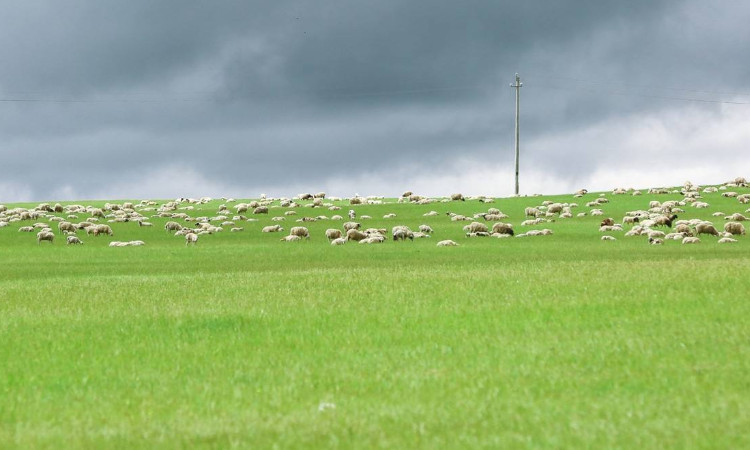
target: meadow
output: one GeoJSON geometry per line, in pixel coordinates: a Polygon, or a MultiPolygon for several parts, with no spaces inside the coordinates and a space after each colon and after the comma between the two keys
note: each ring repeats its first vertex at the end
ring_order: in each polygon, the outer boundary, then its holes
{"type": "MultiPolygon", "coordinates": [[[[721,245],[710,235],[694,246],[672,241],[650,246],[646,237],[611,233],[617,241],[601,241],[600,217],[586,215],[523,228],[524,208],[546,200],[578,203],[574,216],[600,193],[589,193],[581,198],[566,195],[423,204],[395,203],[353,206],[365,227],[428,224],[435,230],[431,238],[367,245],[330,246],[324,229],[341,227],[341,220],[294,224],[297,217],[335,213],[301,206],[281,226],[305,225],[311,230],[311,240],[281,243],[282,234],[259,231],[287,209],[273,208],[256,222],[243,222],[244,232],[202,236],[194,247],[163,229],[167,218],[150,217],[153,227],[113,222],[114,237],[79,234],[85,245],[67,247],[60,233],[53,244],[36,242],[34,234],[16,231],[39,220],[12,223],[0,231],[0,448],[749,448],[750,438],[750,246],[746,235],[733,244],[721,245]],[[506,214],[518,234],[529,229],[551,228],[553,235],[516,238],[465,238],[462,227],[470,222],[450,222],[447,211],[471,216],[493,206],[506,214]],[[143,247],[109,248],[109,241],[144,240],[143,247]],[[459,247],[438,248],[437,240],[454,239],[459,247]]],[[[711,214],[745,212],[748,207],[718,193],[702,194],[710,208],[683,207],[680,219],[703,218],[722,228],[725,219],[711,214]]],[[[620,222],[626,211],[648,209],[649,200],[682,200],[681,193],[650,194],[640,196],[608,194],[603,214],[620,222]]],[[[196,205],[191,215],[215,216],[222,200],[196,205]]],[[[342,199],[338,213],[345,215],[350,206],[342,199]]],[[[8,208],[37,206],[33,204],[7,204],[8,208]]],[[[75,203],[102,206],[104,201],[75,203]]]]}

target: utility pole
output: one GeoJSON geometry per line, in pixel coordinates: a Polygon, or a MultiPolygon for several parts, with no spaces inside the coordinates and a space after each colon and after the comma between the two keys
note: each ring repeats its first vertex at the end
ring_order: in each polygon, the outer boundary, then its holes
{"type": "Polygon", "coordinates": [[[515,84],[511,84],[510,86],[516,89],[516,98],[515,121],[515,195],[519,196],[519,124],[520,102],[520,89],[523,85],[520,80],[520,76],[517,72],[515,75],[515,84]]]}

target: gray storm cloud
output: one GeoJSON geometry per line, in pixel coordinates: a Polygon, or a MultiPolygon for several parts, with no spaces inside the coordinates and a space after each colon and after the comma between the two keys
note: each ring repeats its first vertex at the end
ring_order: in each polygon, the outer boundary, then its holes
{"type": "MultiPolygon", "coordinates": [[[[561,1],[557,2],[411,1],[384,0],[379,2],[349,1],[231,1],[188,4],[176,1],[26,2],[0,5],[0,201],[103,197],[121,198],[189,195],[248,195],[324,188],[394,195],[405,188],[468,190],[509,195],[512,161],[513,91],[507,86],[516,71],[523,76],[522,103],[523,164],[529,189],[553,191],[612,179],[596,177],[618,164],[624,176],[647,164],[655,184],[676,166],[652,164],[702,152],[681,128],[698,129],[703,146],[720,145],[713,153],[730,155],[747,145],[745,134],[731,131],[741,125],[750,89],[746,57],[750,6],[734,4],[722,8],[696,1],[561,1]],[[648,133],[658,122],[664,130],[656,136],[648,133]],[[711,139],[711,132],[734,136],[730,139],[711,139]],[[477,183],[476,172],[483,172],[486,184],[477,183]],[[653,142],[628,136],[653,136],[653,142]]],[[[716,158],[700,164],[702,172],[680,163],[686,175],[731,177],[742,165],[716,158]]]]}

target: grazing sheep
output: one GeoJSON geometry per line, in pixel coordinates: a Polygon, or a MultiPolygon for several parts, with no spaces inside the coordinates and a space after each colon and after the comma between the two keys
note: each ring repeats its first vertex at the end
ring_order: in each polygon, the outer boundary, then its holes
{"type": "Polygon", "coordinates": [[[379,235],[373,235],[369,236],[366,238],[359,241],[359,244],[373,244],[382,243],[385,241],[385,237],[381,235],[377,234],[379,235]]]}
{"type": "Polygon", "coordinates": [[[67,245],[76,245],[83,244],[83,240],[82,242],[77,236],[71,235],[69,236],[67,236],[66,241],[67,241],[67,245]]]}
{"type": "Polygon", "coordinates": [[[737,213],[735,213],[730,216],[726,216],[728,217],[727,220],[735,221],[736,222],[747,221],[748,219],[743,214],[737,213]]]}
{"type": "Polygon", "coordinates": [[[686,237],[682,240],[682,244],[696,244],[701,242],[699,238],[697,237],[686,237]]]}
{"type": "Polygon", "coordinates": [[[511,224],[507,223],[498,222],[493,224],[492,233],[509,235],[512,236],[514,235],[514,231],[511,224]]]}
{"type": "Polygon", "coordinates": [[[366,238],[367,236],[366,234],[356,229],[349,229],[346,233],[346,239],[350,241],[352,240],[355,241],[361,241],[361,240],[366,238]]]}
{"type": "Polygon", "coordinates": [[[342,245],[343,245],[348,241],[344,238],[340,238],[342,237],[334,239],[331,241],[331,245],[335,246],[342,245]]]}
{"type": "Polygon", "coordinates": [[[625,216],[623,219],[623,224],[631,224],[631,225],[639,222],[639,217],[635,216],[625,216]]]}
{"type": "Polygon", "coordinates": [[[605,235],[601,237],[602,242],[603,241],[616,241],[616,238],[612,236],[608,235],[605,235]]]}
{"type": "Polygon", "coordinates": [[[414,237],[413,233],[408,226],[400,225],[392,228],[392,236],[394,241],[400,240],[405,241],[407,238],[413,241],[414,237]]]}
{"type": "Polygon", "coordinates": [[[288,242],[300,241],[302,239],[300,236],[294,235],[288,235],[280,239],[281,241],[288,242]]]}
{"type": "Polygon", "coordinates": [[[472,223],[468,225],[463,227],[463,231],[470,233],[484,232],[488,232],[489,231],[488,226],[484,224],[479,222],[472,222],[472,223]]]}
{"type": "Polygon", "coordinates": [[[358,230],[361,226],[361,224],[356,222],[345,222],[343,225],[343,227],[344,231],[348,231],[352,229],[356,229],[358,230]]]}
{"type": "Polygon", "coordinates": [[[280,225],[276,224],[277,225],[272,225],[264,227],[260,230],[264,233],[266,233],[279,232],[284,230],[280,225]]]}
{"type": "Polygon", "coordinates": [[[615,223],[614,219],[612,218],[606,218],[602,220],[600,224],[600,227],[609,226],[613,226],[615,223]]]}
{"type": "Polygon", "coordinates": [[[290,235],[297,236],[301,238],[309,239],[310,237],[308,228],[304,227],[292,227],[290,230],[290,235]]]}
{"type": "Polygon", "coordinates": [[[727,232],[731,233],[733,235],[745,235],[746,231],[742,223],[738,222],[727,222],[724,226],[724,230],[727,232]]]}
{"type": "Polygon", "coordinates": [[[738,242],[737,240],[732,238],[727,237],[723,237],[725,238],[722,238],[717,241],[719,244],[734,243],[738,242]]]}
{"type": "Polygon", "coordinates": [[[332,241],[338,239],[342,237],[342,233],[341,230],[337,229],[327,229],[325,233],[326,237],[329,241],[332,241]]]}
{"type": "Polygon", "coordinates": [[[179,223],[172,221],[170,221],[165,224],[165,230],[169,232],[174,231],[178,231],[182,229],[183,227],[179,223]]]}
{"type": "Polygon", "coordinates": [[[23,226],[18,229],[18,232],[31,232],[35,231],[35,228],[31,226],[23,226]]]}
{"type": "Polygon", "coordinates": [[[431,234],[433,233],[433,229],[428,225],[423,224],[418,227],[419,232],[431,234]]]}
{"type": "Polygon", "coordinates": [[[677,216],[673,214],[674,215],[668,216],[662,215],[655,218],[654,221],[654,226],[666,226],[670,228],[672,227],[672,223],[677,219],[677,216]]]}
{"type": "Polygon", "coordinates": [[[696,236],[700,236],[702,234],[708,234],[718,236],[719,234],[716,228],[709,222],[702,222],[695,226],[696,236]]]}
{"type": "Polygon", "coordinates": [[[190,244],[196,245],[198,240],[198,235],[195,233],[190,232],[185,235],[185,241],[186,247],[189,243],[190,244]]]}
{"type": "Polygon", "coordinates": [[[67,231],[75,233],[77,230],[76,226],[71,223],[66,221],[63,221],[58,223],[58,228],[60,232],[65,232],[67,231]]]}
{"type": "Polygon", "coordinates": [[[547,209],[547,213],[560,213],[563,211],[564,205],[560,203],[554,203],[549,205],[547,209]]]}
{"type": "Polygon", "coordinates": [[[48,231],[40,231],[37,235],[37,243],[40,244],[42,240],[43,241],[48,241],[51,243],[55,242],[54,241],[55,236],[52,232],[48,231]]]}
{"type": "Polygon", "coordinates": [[[459,244],[451,240],[444,240],[437,243],[438,248],[439,247],[458,246],[459,246],[459,244]]]}
{"type": "Polygon", "coordinates": [[[465,199],[464,197],[461,193],[451,194],[451,200],[454,201],[465,201],[465,199]]]}
{"type": "Polygon", "coordinates": [[[253,209],[253,214],[268,214],[269,209],[265,206],[259,206],[253,209]]]}
{"type": "Polygon", "coordinates": [[[654,245],[659,245],[663,244],[664,241],[661,239],[657,238],[653,238],[649,237],[649,241],[648,239],[649,244],[654,245]]]}

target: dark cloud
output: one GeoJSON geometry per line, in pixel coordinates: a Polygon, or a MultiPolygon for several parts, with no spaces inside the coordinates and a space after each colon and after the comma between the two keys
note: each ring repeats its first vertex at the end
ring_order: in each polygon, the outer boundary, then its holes
{"type": "Polygon", "coordinates": [[[125,188],[142,173],[182,166],[219,186],[278,189],[288,185],[314,187],[334,178],[382,177],[385,190],[395,167],[409,167],[415,175],[448,172],[457,158],[510,166],[512,139],[513,92],[508,86],[516,70],[524,77],[522,120],[527,164],[558,178],[576,180],[611,159],[596,142],[574,143],[564,137],[622,118],[698,108],[722,121],[722,104],[691,102],[687,100],[738,99],[736,94],[750,91],[744,52],[750,33],[745,25],[750,6],[717,7],[695,1],[561,1],[557,2],[417,1],[239,1],[207,2],[187,6],[181,1],[133,1],[65,2],[39,1],[0,5],[0,98],[34,102],[0,102],[0,156],[3,162],[2,188],[42,199],[59,192],[60,183],[69,187],[64,195],[78,195],[108,184],[125,188]]]}

